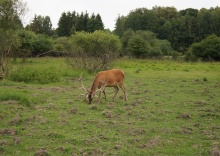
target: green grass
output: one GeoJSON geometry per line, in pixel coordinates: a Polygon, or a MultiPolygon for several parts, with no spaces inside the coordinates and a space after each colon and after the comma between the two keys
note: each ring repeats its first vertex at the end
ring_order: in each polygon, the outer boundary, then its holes
{"type": "MultiPolygon", "coordinates": [[[[75,76],[80,75],[81,71],[74,71],[65,65],[65,60],[58,58],[39,58],[31,61],[26,65],[27,69],[35,69],[37,73],[40,69],[52,71],[57,74],[59,81],[52,81],[45,83],[33,80],[26,83],[7,80],[0,81],[0,155],[22,155],[24,156],[35,155],[147,155],[213,155],[220,152],[220,95],[220,63],[190,63],[170,61],[144,60],[131,60],[121,59],[114,63],[114,68],[120,68],[125,72],[126,76],[124,83],[128,94],[128,102],[123,101],[123,92],[120,90],[115,102],[110,101],[114,94],[114,88],[106,88],[108,102],[103,99],[99,105],[94,102],[89,106],[84,98],[78,95],[84,91],[77,88],[81,85],[75,80],[75,76]]],[[[91,75],[83,72],[83,82],[88,89],[92,83],[95,74],[91,75]]]]}

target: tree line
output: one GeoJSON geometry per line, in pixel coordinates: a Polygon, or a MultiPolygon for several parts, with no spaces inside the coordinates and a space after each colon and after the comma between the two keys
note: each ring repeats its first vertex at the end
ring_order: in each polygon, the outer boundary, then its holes
{"type": "MultiPolygon", "coordinates": [[[[220,37],[220,8],[218,7],[208,9],[202,8],[201,10],[190,8],[178,11],[175,7],[162,7],[156,6],[151,9],[143,8],[139,8],[130,12],[127,16],[119,16],[116,21],[115,28],[112,33],[117,35],[120,37],[122,44],[122,50],[120,54],[122,56],[126,55],[140,58],[149,57],[158,57],[168,55],[177,56],[182,54],[193,57],[190,55],[195,53],[189,52],[193,43],[199,42],[213,34],[220,37]],[[149,37],[145,37],[147,33],[149,37]]],[[[74,11],[72,12],[63,12],[58,23],[58,28],[54,30],[52,29],[52,25],[49,17],[36,16],[29,25],[26,26],[25,30],[30,30],[38,34],[44,34],[55,37],[68,37],[82,31],[90,33],[99,30],[104,30],[104,25],[99,14],[95,15],[94,13],[90,16],[87,12],[79,14],[74,11]]],[[[216,55],[208,56],[210,55],[197,55],[197,52],[195,57],[203,56],[202,58],[204,61],[208,57],[215,60],[219,60],[216,55]]]]}
{"type": "Polygon", "coordinates": [[[151,9],[141,8],[132,11],[126,16],[120,16],[117,18],[114,31],[104,30],[104,26],[100,14],[96,14],[89,15],[86,11],[85,13],[67,12],[63,12],[59,20],[57,29],[53,29],[51,20],[49,16],[45,16],[35,15],[31,23],[24,27],[21,20],[27,9],[25,3],[22,3],[22,0],[0,0],[0,74],[9,70],[7,64],[10,58],[23,58],[23,62],[27,57],[34,56],[40,56],[44,54],[51,54],[56,57],[62,54],[73,53],[68,56],[81,57],[88,61],[90,57],[92,62],[100,63],[94,67],[98,66],[107,67],[108,60],[113,55],[115,59],[120,56],[126,56],[139,58],[171,56],[177,56],[183,53],[187,60],[193,60],[199,59],[206,60],[220,60],[220,7],[206,9],[204,8],[199,10],[195,9],[187,9],[178,11],[173,7],[155,7],[151,9]]]}
{"type": "Polygon", "coordinates": [[[178,11],[175,7],[162,7],[156,6],[151,9],[143,8],[139,8],[130,12],[127,16],[119,16],[116,21],[114,33],[118,35],[122,38],[126,32],[130,29],[134,31],[140,30],[147,31],[151,31],[155,33],[158,39],[165,39],[169,41],[174,49],[175,50],[181,52],[186,52],[192,43],[199,42],[204,39],[210,35],[214,34],[220,37],[220,8],[218,7],[207,9],[203,8],[199,10],[197,9],[190,8],[183,10],[178,11]]]}
{"type": "Polygon", "coordinates": [[[35,15],[35,16],[31,23],[26,26],[25,29],[28,30],[35,32],[37,34],[44,34],[50,36],[54,36],[61,37],[65,36],[68,37],[76,33],[77,32],[83,31],[88,32],[93,32],[96,30],[104,30],[104,25],[102,21],[101,17],[98,13],[96,16],[93,12],[91,16],[86,12],[81,12],[81,14],[74,12],[76,11],[71,12],[69,11],[67,12],[63,12],[59,20],[58,24],[58,28],[54,30],[52,27],[52,24],[49,16],[44,17],[40,15],[35,15]]]}

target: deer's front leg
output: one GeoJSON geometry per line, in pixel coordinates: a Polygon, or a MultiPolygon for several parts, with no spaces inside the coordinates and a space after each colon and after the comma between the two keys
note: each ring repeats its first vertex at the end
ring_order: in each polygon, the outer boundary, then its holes
{"type": "Polygon", "coordinates": [[[100,91],[98,99],[98,104],[100,104],[101,97],[102,93],[102,91],[100,91]]]}

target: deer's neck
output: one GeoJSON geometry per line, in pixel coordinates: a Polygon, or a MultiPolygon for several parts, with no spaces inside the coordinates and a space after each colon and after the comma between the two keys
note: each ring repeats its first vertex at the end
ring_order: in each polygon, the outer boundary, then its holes
{"type": "Polygon", "coordinates": [[[92,85],[90,92],[95,92],[97,87],[98,87],[99,82],[98,81],[97,77],[96,77],[92,85]]]}

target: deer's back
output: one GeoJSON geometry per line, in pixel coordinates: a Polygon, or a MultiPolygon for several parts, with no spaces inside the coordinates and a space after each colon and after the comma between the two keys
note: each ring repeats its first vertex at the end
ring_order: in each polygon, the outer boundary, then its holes
{"type": "Polygon", "coordinates": [[[97,74],[96,77],[99,81],[99,85],[100,85],[104,82],[101,81],[103,81],[107,82],[107,86],[114,86],[118,84],[119,83],[123,82],[125,76],[123,71],[122,71],[118,69],[111,69],[113,70],[102,71],[97,74]]]}

